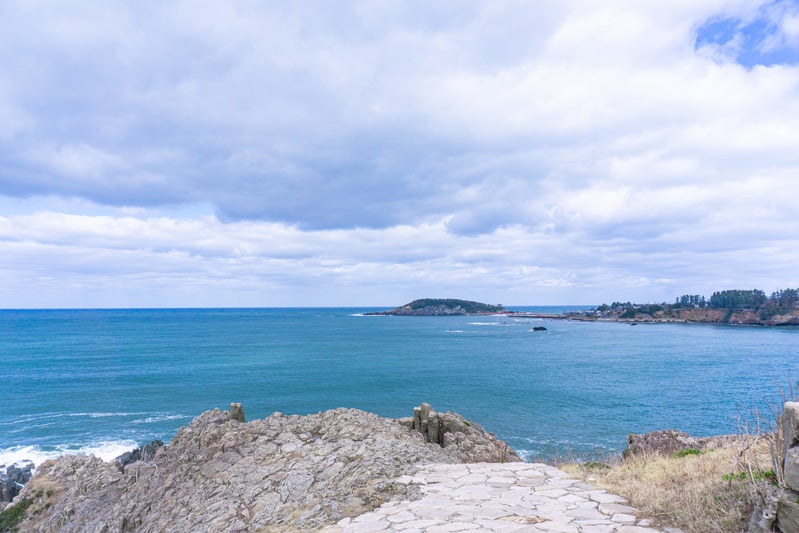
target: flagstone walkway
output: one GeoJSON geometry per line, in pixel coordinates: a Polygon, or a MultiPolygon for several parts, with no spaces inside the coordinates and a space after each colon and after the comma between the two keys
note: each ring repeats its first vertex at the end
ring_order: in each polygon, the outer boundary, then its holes
{"type": "Polygon", "coordinates": [[[649,520],[636,518],[636,511],[622,498],[583,482],[568,477],[566,473],[554,467],[537,463],[495,463],[428,465],[412,476],[403,476],[397,482],[421,484],[424,495],[421,500],[386,503],[374,511],[351,519],[346,517],[336,525],[323,528],[322,533],[356,533],[381,531],[424,532],[428,533],[467,531],[475,533],[500,532],[538,533],[543,532],[574,533],[682,533],[676,528],[654,529],[649,520]]]}

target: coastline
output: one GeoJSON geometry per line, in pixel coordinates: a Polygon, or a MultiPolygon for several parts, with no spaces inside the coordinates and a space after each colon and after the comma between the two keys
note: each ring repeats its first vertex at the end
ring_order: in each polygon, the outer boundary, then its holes
{"type": "Polygon", "coordinates": [[[597,322],[639,324],[699,324],[741,326],[776,327],[784,327],[799,326],[799,311],[774,316],[767,319],[760,318],[755,312],[748,310],[733,312],[721,309],[712,309],[708,310],[698,310],[674,311],[672,315],[636,313],[633,317],[607,316],[598,316],[592,312],[588,312],[556,314],[520,312],[508,311],[500,315],[515,318],[566,320],[584,322],[597,322]]]}
{"type": "MultiPolygon", "coordinates": [[[[426,403],[413,409],[413,416],[394,420],[354,409],[341,408],[306,416],[276,414],[246,423],[241,404],[231,404],[230,411],[208,410],[180,429],[168,446],[156,441],[106,463],[92,456],[67,455],[44,463],[8,508],[26,531],[49,531],[53,524],[70,532],[76,527],[101,528],[120,523],[132,531],[174,527],[195,531],[243,530],[348,532],[372,525],[385,532],[413,525],[435,529],[455,522],[478,525],[493,531],[506,531],[509,523],[540,523],[543,531],[571,531],[570,526],[590,519],[611,531],[687,533],[702,531],[702,517],[675,526],[674,517],[640,499],[634,488],[649,481],[628,481],[615,486],[606,482],[606,474],[633,466],[637,479],[666,463],[691,469],[692,460],[725,462],[743,436],[695,437],[671,430],[628,436],[627,451],[612,461],[612,466],[586,460],[574,465],[521,461],[507,444],[456,413],[437,413],[426,403]],[[428,512],[426,494],[453,494],[451,502],[437,495],[428,512]],[[501,508],[500,515],[484,515],[484,501],[491,501],[492,513],[501,508]],[[530,494],[530,502],[517,499],[522,492],[530,494]],[[475,493],[487,496],[471,501],[475,493]]],[[[752,510],[746,506],[726,511],[741,518],[752,510]]],[[[716,479],[720,491],[728,485],[716,479]]]]}

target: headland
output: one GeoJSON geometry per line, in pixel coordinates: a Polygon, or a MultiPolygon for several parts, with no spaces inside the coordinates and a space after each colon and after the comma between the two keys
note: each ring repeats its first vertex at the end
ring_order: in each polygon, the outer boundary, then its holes
{"type": "Polygon", "coordinates": [[[651,520],[641,519],[625,499],[568,476],[563,471],[548,465],[522,462],[511,448],[478,425],[454,413],[438,413],[425,403],[415,408],[411,417],[391,420],[358,410],[342,408],[306,416],[274,414],[264,419],[245,422],[242,406],[232,403],[230,411],[208,410],[180,430],[169,444],[143,447],[109,464],[92,456],[68,455],[43,463],[0,520],[15,520],[8,529],[28,532],[139,531],[249,532],[322,531],[328,533],[372,531],[456,531],[476,528],[485,531],[589,531],[581,527],[589,520],[595,527],[590,531],[653,533],[678,530],[654,529],[651,520]]]}

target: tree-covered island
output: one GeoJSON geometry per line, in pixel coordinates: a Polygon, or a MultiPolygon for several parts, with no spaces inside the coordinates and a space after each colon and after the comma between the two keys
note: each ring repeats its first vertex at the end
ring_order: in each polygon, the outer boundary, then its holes
{"type": "Polygon", "coordinates": [[[429,298],[415,300],[407,304],[390,310],[377,312],[365,313],[369,315],[414,316],[448,316],[481,315],[502,313],[506,312],[502,305],[493,305],[472,301],[456,299],[436,299],[429,298]]]}
{"type": "Polygon", "coordinates": [[[747,290],[734,289],[714,292],[709,299],[702,295],[682,295],[672,304],[665,303],[655,304],[635,304],[628,302],[614,302],[610,304],[603,304],[591,310],[577,313],[567,313],[564,318],[580,320],[596,320],[642,322],[694,322],[745,325],[764,325],[768,326],[799,325],[799,290],[795,289],[778,290],[768,295],[759,289],[747,290]]]}

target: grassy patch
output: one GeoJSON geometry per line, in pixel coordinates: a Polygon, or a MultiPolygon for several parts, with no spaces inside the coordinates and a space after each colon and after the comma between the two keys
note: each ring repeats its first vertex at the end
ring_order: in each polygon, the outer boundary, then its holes
{"type": "Polygon", "coordinates": [[[0,513],[0,533],[8,533],[17,531],[17,525],[24,519],[27,508],[32,504],[33,500],[29,499],[23,499],[15,505],[0,513]]]}
{"type": "Polygon", "coordinates": [[[588,469],[610,469],[612,468],[609,464],[597,461],[586,461],[588,462],[582,463],[582,467],[588,469]]]}
{"type": "Polygon", "coordinates": [[[716,449],[697,454],[692,452],[673,456],[654,455],[633,457],[623,460],[618,459],[608,468],[597,468],[591,463],[577,463],[560,466],[570,474],[625,498],[640,511],[640,518],[654,519],[660,527],[679,527],[687,533],[733,533],[746,531],[748,520],[753,508],[753,481],[767,480],[774,476],[768,447],[753,446],[747,447],[746,458],[742,457],[740,443],[731,443],[716,449]]]}
{"type": "Polygon", "coordinates": [[[679,458],[694,455],[702,455],[703,453],[702,451],[694,448],[689,448],[682,450],[672,453],[673,457],[679,458]]]}
{"type": "Polygon", "coordinates": [[[726,474],[721,478],[725,481],[752,482],[767,482],[773,485],[777,485],[777,476],[773,470],[769,469],[764,471],[746,472],[740,472],[736,474],[726,474]]]}

